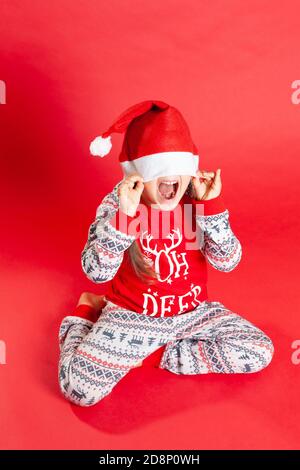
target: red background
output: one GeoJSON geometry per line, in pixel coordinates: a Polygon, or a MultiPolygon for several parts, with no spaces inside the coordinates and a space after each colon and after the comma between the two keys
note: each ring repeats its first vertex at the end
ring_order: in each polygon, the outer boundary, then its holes
{"type": "Polygon", "coordinates": [[[154,449],[299,448],[300,427],[299,410],[300,367],[291,362],[292,342],[300,337],[298,269],[299,265],[299,130],[300,106],[291,102],[291,83],[299,77],[300,1],[236,1],[112,0],[108,1],[59,0],[38,2],[31,0],[1,0],[0,35],[0,77],[7,85],[7,104],[0,105],[1,195],[1,296],[0,339],[7,343],[7,363],[0,366],[1,448],[154,449]],[[264,372],[242,376],[179,376],[147,366],[132,370],[100,404],[85,410],[71,405],[59,395],[56,375],[58,356],[57,331],[61,319],[72,312],[82,291],[104,292],[106,287],[92,284],[81,271],[80,254],[87,237],[88,227],[102,198],[122,176],[117,160],[123,136],[113,134],[113,151],[104,160],[89,156],[88,143],[130,105],[146,99],[160,99],[178,107],[185,117],[200,153],[200,167],[206,169],[222,168],[223,195],[230,213],[231,226],[243,245],[243,260],[232,273],[220,273],[209,267],[209,295],[256,324],[273,339],[276,350],[272,364],[264,372]]]}

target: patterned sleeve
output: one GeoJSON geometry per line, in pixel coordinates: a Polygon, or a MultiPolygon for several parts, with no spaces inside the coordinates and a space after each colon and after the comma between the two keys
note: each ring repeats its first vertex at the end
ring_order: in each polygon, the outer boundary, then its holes
{"type": "Polygon", "coordinates": [[[201,230],[201,234],[200,249],[210,264],[217,270],[225,272],[230,272],[237,266],[241,259],[242,253],[242,248],[240,242],[232,231],[229,220],[229,212],[225,205],[221,195],[213,199],[204,201],[196,201],[196,205],[203,204],[203,211],[196,211],[196,221],[201,230]]]}
{"type": "Polygon", "coordinates": [[[119,230],[116,228],[116,224],[112,222],[116,215],[119,209],[119,204],[118,189],[120,182],[114,188],[112,192],[106,195],[97,209],[95,219],[89,228],[87,241],[81,254],[81,263],[83,271],[90,280],[95,283],[103,283],[112,279],[118,270],[123,260],[124,252],[128,249],[135,239],[135,236],[119,230]]]}

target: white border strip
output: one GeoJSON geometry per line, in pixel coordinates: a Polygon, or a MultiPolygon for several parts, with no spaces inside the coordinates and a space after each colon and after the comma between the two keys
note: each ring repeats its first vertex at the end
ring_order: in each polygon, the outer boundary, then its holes
{"type": "Polygon", "coordinates": [[[195,176],[198,169],[199,160],[199,156],[189,152],[171,151],[173,152],[164,152],[152,154],[138,158],[132,161],[120,162],[122,168],[125,175],[136,173],[140,174],[144,179],[145,182],[149,181],[162,176],[181,175],[186,175],[195,176]]]}

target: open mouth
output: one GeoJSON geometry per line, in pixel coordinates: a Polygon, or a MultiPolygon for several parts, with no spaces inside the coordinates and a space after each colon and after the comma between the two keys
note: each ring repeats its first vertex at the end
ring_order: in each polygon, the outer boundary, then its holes
{"type": "Polygon", "coordinates": [[[161,197],[166,200],[170,200],[175,198],[179,185],[179,181],[177,180],[163,180],[159,182],[158,187],[158,191],[161,197]]]}

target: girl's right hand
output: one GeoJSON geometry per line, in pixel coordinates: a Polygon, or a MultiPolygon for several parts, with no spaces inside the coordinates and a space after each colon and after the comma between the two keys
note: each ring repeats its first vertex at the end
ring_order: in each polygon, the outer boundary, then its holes
{"type": "Polygon", "coordinates": [[[138,206],[140,202],[141,195],[144,189],[143,178],[138,174],[133,174],[127,176],[122,182],[119,187],[119,191],[118,191],[120,203],[120,208],[123,212],[129,216],[134,216],[136,212],[138,206]]]}

